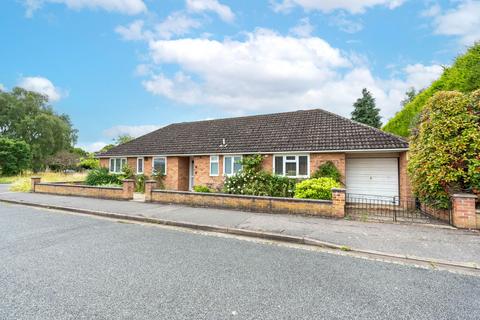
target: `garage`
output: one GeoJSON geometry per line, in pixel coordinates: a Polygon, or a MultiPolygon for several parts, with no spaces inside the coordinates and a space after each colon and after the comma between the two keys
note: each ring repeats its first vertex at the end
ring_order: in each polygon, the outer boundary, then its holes
{"type": "Polygon", "coordinates": [[[346,160],[346,187],[347,193],[352,194],[377,196],[386,197],[398,197],[399,195],[398,158],[351,158],[346,160]]]}

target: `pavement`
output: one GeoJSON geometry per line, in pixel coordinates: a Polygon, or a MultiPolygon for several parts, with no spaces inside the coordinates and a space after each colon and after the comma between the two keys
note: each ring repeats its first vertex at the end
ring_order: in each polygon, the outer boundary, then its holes
{"type": "MultiPolygon", "coordinates": [[[[304,250],[287,245],[244,240],[231,237],[158,227],[151,224],[123,223],[110,219],[98,219],[86,216],[25,206],[1,204],[0,212],[0,319],[230,319],[439,319],[477,319],[480,312],[480,277],[369,260],[311,250],[304,250]]],[[[131,208],[128,202],[119,203],[131,208]]]]}
{"type": "Polygon", "coordinates": [[[217,229],[246,231],[258,234],[265,233],[290,237],[303,238],[344,247],[345,249],[395,255],[428,261],[436,261],[464,265],[480,269],[480,233],[476,231],[459,230],[449,226],[382,223],[330,219],[307,216],[284,215],[280,214],[257,213],[207,208],[197,208],[175,205],[168,205],[130,201],[122,201],[28,193],[8,192],[6,185],[0,186],[0,200],[11,201],[79,210],[95,211],[139,218],[183,224],[187,227],[203,226],[205,230],[212,226],[213,231],[217,229]]]}

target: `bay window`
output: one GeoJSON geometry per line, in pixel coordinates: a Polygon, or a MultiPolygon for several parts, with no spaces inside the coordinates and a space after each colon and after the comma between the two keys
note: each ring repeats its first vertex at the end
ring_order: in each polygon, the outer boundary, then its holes
{"type": "Polygon", "coordinates": [[[125,158],[110,158],[109,167],[109,171],[112,173],[121,173],[123,168],[126,164],[127,163],[127,159],[125,158]]]}
{"type": "Polygon", "coordinates": [[[275,155],[273,163],[274,169],[274,174],[284,176],[298,178],[304,178],[309,176],[309,155],[275,155]]]}
{"type": "Polygon", "coordinates": [[[224,156],[224,175],[232,175],[238,172],[242,169],[242,166],[241,162],[242,160],[242,156],[238,155],[239,156],[224,156]]]}
{"type": "Polygon", "coordinates": [[[164,175],[166,175],[167,172],[166,169],[167,164],[166,157],[154,157],[152,161],[153,172],[158,173],[164,175]]]}

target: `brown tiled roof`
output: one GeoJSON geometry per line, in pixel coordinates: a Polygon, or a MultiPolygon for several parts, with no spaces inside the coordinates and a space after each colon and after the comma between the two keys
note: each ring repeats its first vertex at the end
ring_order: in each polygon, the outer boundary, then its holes
{"type": "Polygon", "coordinates": [[[408,143],[401,138],[374,128],[353,121],[335,114],[319,109],[280,113],[202,121],[177,123],[166,126],[129,142],[118,146],[99,156],[109,156],[175,155],[225,153],[239,153],[243,154],[254,153],[305,151],[317,152],[375,149],[403,149],[408,148],[408,143]]]}

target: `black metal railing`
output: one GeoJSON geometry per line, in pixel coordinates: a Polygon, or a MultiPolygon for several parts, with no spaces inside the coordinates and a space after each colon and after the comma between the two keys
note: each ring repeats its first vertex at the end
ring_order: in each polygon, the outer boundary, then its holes
{"type": "Polygon", "coordinates": [[[425,204],[420,202],[417,198],[411,197],[391,197],[370,195],[354,194],[346,194],[346,212],[347,216],[354,217],[363,220],[367,220],[372,219],[379,220],[406,221],[423,223],[440,221],[451,223],[451,206],[445,207],[445,205],[441,206],[440,203],[433,203],[425,204]]]}

